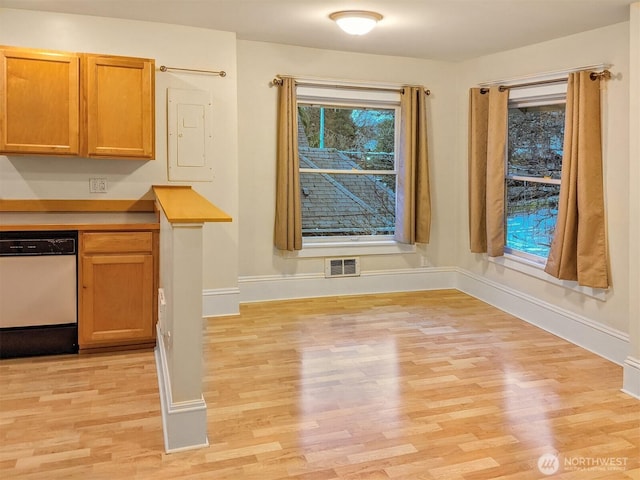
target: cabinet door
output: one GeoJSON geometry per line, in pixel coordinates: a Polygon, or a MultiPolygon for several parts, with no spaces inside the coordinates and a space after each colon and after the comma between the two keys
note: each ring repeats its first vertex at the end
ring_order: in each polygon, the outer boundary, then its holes
{"type": "Polygon", "coordinates": [[[79,151],[79,56],[67,53],[0,47],[0,152],[5,153],[71,155],[77,155],[79,151]]]}
{"type": "Polygon", "coordinates": [[[83,108],[86,118],[86,143],[83,148],[87,156],[92,157],[155,158],[155,62],[150,59],[93,55],[86,54],[83,58],[85,103],[83,108]]]}
{"type": "Polygon", "coordinates": [[[79,324],[79,340],[80,348],[146,343],[154,341],[153,303],[154,273],[153,254],[100,254],[82,256],[81,314],[79,324]]]}

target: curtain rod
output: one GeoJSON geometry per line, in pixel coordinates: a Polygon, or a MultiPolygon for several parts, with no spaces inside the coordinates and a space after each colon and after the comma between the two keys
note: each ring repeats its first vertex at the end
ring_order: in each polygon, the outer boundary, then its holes
{"type": "Polygon", "coordinates": [[[221,77],[226,77],[226,71],[214,71],[210,70],[192,69],[186,68],[168,67],[163,65],[158,69],[162,72],[165,72],[171,70],[191,72],[199,73],[212,74],[217,75],[221,77]]]}
{"type": "MultiPolygon", "coordinates": [[[[554,79],[544,80],[539,81],[529,82],[516,84],[507,86],[503,85],[499,85],[499,91],[503,92],[510,89],[522,88],[532,86],[549,84],[562,83],[566,82],[568,80],[565,78],[558,78],[554,79]]],[[[600,72],[591,72],[589,76],[592,81],[599,79],[609,80],[612,76],[611,72],[606,69],[600,72]]],[[[485,94],[489,92],[489,88],[485,87],[480,89],[480,94],[485,94]]]]}
{"type": "MultiPolygon", "coordinates": [[[[329,88],[349,90],[372,91],[384,91],[404,93],[404,88],[379,87],[335,84],[315,83],[296,81],[295,80],[296,86],[316,87],[323,88],[329,88]]],[[[282,86],[283,82],[282,78],[276,77],[271,82],[271,86],[282,86]]],[[[423,90],[428,97],[431,93],[429,89],[423,90]]]]}

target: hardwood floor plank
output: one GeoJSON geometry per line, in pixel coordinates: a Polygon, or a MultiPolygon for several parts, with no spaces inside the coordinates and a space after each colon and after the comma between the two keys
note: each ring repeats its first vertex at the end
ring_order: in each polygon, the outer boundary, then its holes
{"type": "Polygon", "coordinates": [[[0,364],[0,478],[23,480],[91,479],[342,480],[431,480],[546,479],[537,465],[542,455],[558,455],[558,479],[640,479],[640,401],[620,392],[622,368],[455,290],[378,295],[306,299],[242,305],[240,316],[204,319],[204,396],[208,406],[209,448],[165,455],[154,357],[152,351],[3,360],[0,364]],[[576,468],[576,462],[606,462],[608,458],[625,464],[616,469],[576,468]]]}

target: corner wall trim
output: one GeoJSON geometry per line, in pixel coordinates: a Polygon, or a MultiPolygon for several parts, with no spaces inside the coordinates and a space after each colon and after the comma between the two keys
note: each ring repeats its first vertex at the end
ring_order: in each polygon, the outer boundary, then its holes
{"type": "Polygon", "coordinates": [[[623,371],[623,386],[622,391],[636,398],[640,399],[640,359],[629,356],[624,360],[623,371]]]}
{"type": "Polygon", "coordinates": [[[207,435],[207,413],[206,404],[203,398],[194,401],[173,403],[171,396],[171,385],[164,344],[158,327],[156,327],[158,341],[154,352],[160,393],[162,421],[163,427],[165,449],[167,453],[174,453],[182,451],[206,447],[209,445],[207,435]]]}
{"type": "Polygon", "coordinates": [[[627,356],[630,341],[628,334],[604,325],[600,324],[580,315],[521,292],[504,285],[490,280],[463,269],[459,269],[457,288],[462,291],[557,336],[594,353],[619,365],[623,365],[627,356]]]}

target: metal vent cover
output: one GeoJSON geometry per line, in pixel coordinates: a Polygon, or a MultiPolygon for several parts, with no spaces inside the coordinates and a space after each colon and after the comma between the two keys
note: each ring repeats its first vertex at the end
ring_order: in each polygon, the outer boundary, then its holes
{"type": "Polygon", "coordinates": [[[359,257],[353,257],[349,258],[325,258],[325,277],[330,278],[339,277],[356,276],[360,276],[359,257]]]}

